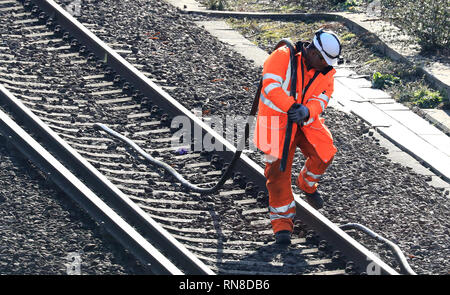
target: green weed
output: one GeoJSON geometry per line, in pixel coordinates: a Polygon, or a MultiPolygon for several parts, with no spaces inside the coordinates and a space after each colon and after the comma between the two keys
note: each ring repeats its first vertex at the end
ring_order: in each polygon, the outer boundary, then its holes
{"type": "Polygon", "coordinates": [[[224,10],[226,6],[226,1],[224,0],[208,0],[207,4],[207,8],[210,10],[224,10]]]}
{"type": "Polygon", "coordinates": [[[341,41],[348,41],[354,38],[355,37],[357,36],[353,33],[348,33],[346,34],[345,34],[340,37],[341,41]]]}
{"type": "Polygon", "coordinates": [[[373,74],[372,81],[372,87],[378,89],[383,89],[394,84],[399,82],[400,80],[401,79],[391,74],[381,74],[380,72],[376,72],[373,74]]]}
{"type": "Polygon", "coordinates": [[[438,91],[433,91],[429,89],[425,88],[424,88],[414,92],[413,95],[412,104],[417,106],[421,108],[434,108],[443,102],[443,98],[442,94],[438,91]]]}

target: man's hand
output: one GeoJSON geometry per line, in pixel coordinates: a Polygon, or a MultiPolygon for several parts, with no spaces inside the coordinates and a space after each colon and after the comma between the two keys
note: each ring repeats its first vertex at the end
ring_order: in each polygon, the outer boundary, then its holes
{"type": "Polygon", "coordinates": [[[309,111],[307,107],[301,104],[293,104],[287,113],[288,115],[289,120],[294,121],[292,122],[300,123],[309,118],[309,111]]]}

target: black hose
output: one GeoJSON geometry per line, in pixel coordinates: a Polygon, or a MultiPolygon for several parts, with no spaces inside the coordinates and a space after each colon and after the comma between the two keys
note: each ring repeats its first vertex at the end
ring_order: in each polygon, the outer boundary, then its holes
{"type": "MultiPolygon", "coordinates": [[[[113,136],[121,140],[127,144],[151,163],[164,169],[174,176],[181,184],[183,186],[189,190],[203,194],[213,193],[219,190],[230,177],[234,168],[242,153],[239,147],[244,148],[250,133],[249,129],[252,122],[248,121],[245,127],[245,133],[241,143],[238,147],[227,169],[222,175],[216,185],[210,188],[203,188],[189,182],[185,178],[169,165],[156,159],[147,153],[135,143],[131,140],[101,123],[95,123],[93,127],[101,129],[113,136]]],[[[289,47],[291,54],[291,59],[294,63],[291,69],[291,81],[293,81],[291,88],[291,94],[293,91],[295,98],[296,84],[296,73],[297,65],[296,67],[295,49],[293,43],[288,39],[282,39],[275,47],[275,49],[283,45],[285,45],[289,47]]],[[[255,95],[250,113],[249,114],[249,120],[256,114],[258,107],[262,86],[262,77],[259,83],[258,89],[255,95]]],[[[286,149],[286,141],[288,149],[292,131],[292,122],[290,122],[287,130],[284,149],[286,149]]],[[[284,158],[284,163],[286,162],[287,154],[284,158]]]]}
{"type": "MultiPolygon", "coordinates": [[[[297,83],[297,60],[295,56],[297,52],[296,48],[289,39],[283,39],[275,46],[275,50],[281,46],[286,45],[290,51],[291,73],[291,85],[290,94],[295,100],[297,89],[296,91],[297,83]]],[[[292,136],[293,122],[288,118],[287,126],[284,141],[281,160],[280,165],[280,171],[284,172],[287,164],[287,159],[289,151],[290,143],[292,136]]]]}
{"type": "Polygon", "coordinates": [[[409,265],[406,259],[398,245],[374,232],[368,228],[360,224],[356,223],[348,223],[350,224],[341,225],[340,227],[342,230],[353,229],[359,230],[365,233],[371,237],[379,241],[384,243],[392,249],[397,260],[400,264],[402,271],[410,275],[416,275],[416,274],[409,265]]]}
{"type": "MultiPolygon", "coordinates": [[[[235,165],[243,152],[238,148],[240,147],[244,148],[250,133],[250,122],[248,121],[245,127],[244,136],[241,143],[238,147],[230,163],[225,171],[216,185],[210,188],[203,188],[189,182],[171,166],[163,162],[156,159],[147,153],[135,143],[131,140],[101,123],[95,123],[93,127],[103,130],[109,134],[121,140],[130,146],[152,164],[163,168],[176,178],[181,184],[183,186],[189,190],[203,194],[213,193],[219,190],[230,177],[235,165]]],[[[261,79],[252,106],[249,116],[249,120],[256,114],[259,101],[259,97],[262,86],[262,77],[261,79]]]]}
{"type": "MultiPolygon", "coordinates": [[[[203,194],[213,193],[219,190],[230,177],[233,170],[242,153],[239,147],[244,148],[250,134],[249,130],[251,122],[248,121],[245,127],[245,133],[241,143],[238,147],[227,169],[222,175],[216,185],[210,188],[203,188],[189,182],[185,178],[169,165],[156,159],[147,153],[135,143],[131,140],[101,123],[95,123],[94,127],[101,129],[113,136],[125,142],[126,143],[151,163],[164,169],[174,176],[183,186],[189,190],[203,194]]],[[[291,54],[291,59],[294,63],[294,65],[291,69],[291,77],[292,81],[296,81],[296,68],[295,49],[293,43],[288,39],[282,39],[275,47],[275,49],[283,45],[285,45],[289,47],[291,54]]],[[[249,114],[249,121],[256,114],[262,87],[262,77],[259,83],[258,89],[255,95],[250,113],[249,114]]],[[[286,141],[288,149],[292,131],[292,122],[290,122],[287,131],[285,139],[284,149],[286,149],[286,141]]],[[[296,82],[293,82],[291,86],[291,92],[294,92],[294,96],[295,98],[296,82]]],[[[286,154],[281,161],[285,163],[287,158],[287,151],[286,154]]]]}

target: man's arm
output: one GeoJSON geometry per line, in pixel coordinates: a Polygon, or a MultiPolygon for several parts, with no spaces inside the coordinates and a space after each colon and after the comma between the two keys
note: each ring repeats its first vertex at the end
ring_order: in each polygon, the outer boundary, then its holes
{"type": "Polygon", "coordinates": [[[324,88],[323,92],[318,95],[314,95],[307,99],[306,104],[306,106],[309,110],[309,117],[311,118],[320,115],[326,108],[328,104],[332,94],[334,90],[334,78],[331,78],[329,83],[325,89],[324,88]]]}
{"type": "Polygon", "coordinates": [[[288,47],[281,47],[273,52],[269,57],[264,64],[262,92],[266,100],[262,102],[268,105],[272,104],[280,111],[286,113],[295,102],[294,98],[288,95],[282,88],[282,84],[286,78],[286,72],[288,68],[290,60],[290,55],[288,47]]]}

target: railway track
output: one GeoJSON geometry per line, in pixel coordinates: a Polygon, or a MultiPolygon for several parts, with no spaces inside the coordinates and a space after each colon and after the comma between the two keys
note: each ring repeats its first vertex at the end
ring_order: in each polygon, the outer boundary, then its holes
{"type": "MultiPolygon", "coordinates": [[[[225,163],[229,162],[235,148],[218,135],[207,125],[149,79],[153,74],[145,72],[146,64],[129,64],[121,55],[125,56],[134,49],[126,44],[109,44],[120,50],[114,51],[52,1],[7,1],[0,1],[2,42],[0,46],[0,81],[7,90],[3,92],[1,102],[15,119],[37,138],[42,146],[49,151],[107,205],[111,208],[150,245],[168,259],[167,264],[173,264],[174,273],[199,274],[352,274],[367,273],[369,269],[377,269],[376,273],[397,274],[391,268],[296,196],[298,219],[292,247],[281,248],[273,244],[273,235],[268,217],[267,196],[262,168],[244,155],[239,162],[232,179],[228,180],[221,191],[213,195],[203,195],[187,192],[160,169],[150,166],[123,145],[93,128],[94,123],[100,122],[127,136],[141,146],[150,154],[174,167],[193,183],[213,185],[221,175],[225,163]],[[193,142],[182,148],[172,146],[171,140],[175,130],[169,126],[175,116],[184,116],[204,134],[212,136],[227,149],[222,152],[196,152],[193,147],[197,142],[193,142]]],[[[140,259],[153,267],[156,258],[143,257],[141,252],[140,259]]],[[[130,240],[122,239],[126,245],[130,240]]]]}

